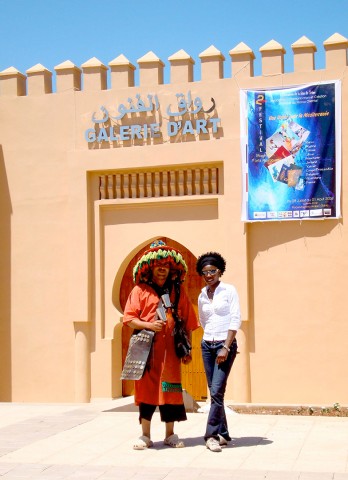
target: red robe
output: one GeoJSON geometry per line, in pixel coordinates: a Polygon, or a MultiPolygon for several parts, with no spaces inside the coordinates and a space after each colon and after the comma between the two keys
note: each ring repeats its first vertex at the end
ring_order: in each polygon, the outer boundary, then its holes
{"type": "MultiPolygon", "coordinates": [[[[170,308],[167,311],[167,320],[164,327],[161,332],[156,332],[152,348],[150,354],[149,366],[140,380],[135,381],[135,404],[145,403],[154,405],[173,404],[179,405],[183,403],[181,380],[181,361],[175,353],[173,337],[174,320],[170,308]]],[[[140,319],[147,322],[153,322],[155,319],[156,310],[158,306],[159,298],[151,286],[143,283],[134,287],[129,296],[125,308],[123,322],[125,324],[135,319],[140,319]]],[[[187,332],[192,331],[196,329],[200,326],[191,303],[183,287],[181,287],[180,297],[178,307],[178,316],[184,320],[187,332]]],[[[170,300],[174,302],[174,297],[170,300]]]]}

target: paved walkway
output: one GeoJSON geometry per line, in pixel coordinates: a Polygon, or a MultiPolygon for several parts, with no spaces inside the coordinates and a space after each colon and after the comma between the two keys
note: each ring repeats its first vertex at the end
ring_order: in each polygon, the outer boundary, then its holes
{"type": "Polygon", "coordinates": [[[206,449],[202,438],[207,417],[207,413],[188,413],[188,421],[177,424],[176,431],[186,444],[186,448],[178,450],[163,446],[164,427],[156,411],[153,421],[152,437],[155,447],[144,451],[133,451],[132,443],[139,435],[138,415],[130,398],[89,404],[34,404],[0,403],[0,480],[24,480],[28,479],[51,480],[73,479],[78,480],[129,480],[193,480],[197,479],[258,480],[264,479],[275,480],[348,480],[348,418],[257,415],[239,415],[232,412],[228,417],[230,432],[233,436],[231,444],[220,453],[213,453],[206,449]]]}

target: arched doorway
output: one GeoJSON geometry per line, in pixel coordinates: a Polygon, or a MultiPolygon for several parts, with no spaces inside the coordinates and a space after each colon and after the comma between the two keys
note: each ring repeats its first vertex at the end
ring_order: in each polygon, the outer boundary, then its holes
{"type": "MultiPolygon", "coordinates": [[[[196,400],[205,400],[207,397],[207,387],[205,374],[200,349],[200,344],[203,332],[201,328],[193,332],[192,343],[192,362],[188,365],[182,365],[182,380],[183,388],[196,400]]],[[[197,314],[197,301],[199,293],[203,285],[202,279],[197,275],[195,270],[196,258],[189,250],[182,245],[167,237],[160,237],[166,244],[179,250],[182,254],[188,266],[188,273],[185,281],[184,286],[197,314]]],[[[132,272],[137,260],[149,247],[149,244],[138,252],[129,263],[122,279],[119,296],[120,300],[120,305],[123,311],[129,294],[133,286],[132,272]]],[[[129,340],[133,330],[125,326],[122,329],[122,366],[123,366],[127,351],[129,340]]],[[[122,396],[128,396],[133,395],[134,391],[134,381],[122,380],[122,396]]]]}

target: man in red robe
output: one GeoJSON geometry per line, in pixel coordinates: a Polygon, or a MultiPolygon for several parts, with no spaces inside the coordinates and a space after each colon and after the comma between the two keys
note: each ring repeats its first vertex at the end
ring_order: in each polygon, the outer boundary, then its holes
{"type": "Polygon", "coordinates": [[[154,340],[144,374],[140,380],[135,381],[135,403],[139,408],[139,419],[142,429],[142,434],[134,444],[133,449],[143,450],[153,445],[151,438],[151,422],[154,411],[158,405],[162,421],[166,424],[164,444],[176,448],[185,447],[183,443],[174,432],[174,422],[187,420],[183,398],[181,380],[181,362],[188,364],[192,359],[190,352],[181,359],[176,355],[173,332],[177,318],[183,321],[187,334],[191,337],[191,332],[200,326],[192,306],[181,284],[184,280],[187,270],[187,266],[180,252],[172,247],[167,246],[161,241],[154,242],[138,261],[133,270],[133,278],[135,285],[129,296],[125,307],[123,323],[137,330],[147,329],[155,332],[154,340]],[[159,305],[160,297],[165,294],[169,295],[171,307],[167,308],[165,321],[161,320],[156,312],[159,305]]]}

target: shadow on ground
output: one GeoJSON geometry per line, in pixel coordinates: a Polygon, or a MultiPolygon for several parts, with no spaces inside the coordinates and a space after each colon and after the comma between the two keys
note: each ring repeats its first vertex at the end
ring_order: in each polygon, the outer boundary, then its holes
{"type": "MultiPolygon", "coordinates": [[[[266,438],[262,437],[242,437],[240,438],[232,438],[231,442],[225,447],[222,447],[225,449],[243,447],[249,447],[263,445],[268,445],[274,443],[266,438]]],[[[198,437],[182,437],[186,448],[200,446],[204,445],[204,439],[202,435],[198,437]]],[[[161,450],[171,448],[163,444],[163,441],[154,441],[153,448],[157,450],[161,450]]]]}
{"type": "MultiPolygon", "coordinates": [[[[138,406],[134,405],[134,403],[130,403],[132,404],[129,404],[114,408],[109,410],[105,410],[103,411],[104,413],[113,412],[138,412],[139,410],[138,406]]],[[[159,408],[155,409],[158,410],[158,409],[159,408]]]]}

